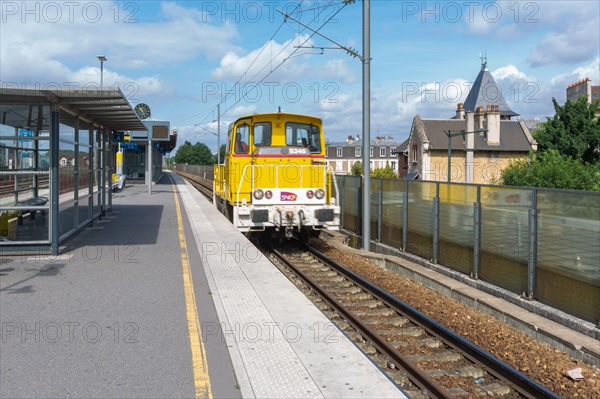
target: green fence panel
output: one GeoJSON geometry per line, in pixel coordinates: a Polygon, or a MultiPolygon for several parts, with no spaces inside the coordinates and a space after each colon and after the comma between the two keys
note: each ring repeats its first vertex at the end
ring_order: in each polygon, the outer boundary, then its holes
{"type": "Polygon", "coordinates": [[[405,181],[396,179],[382,179],[383,188],[382,203],[382,216],[381,241],[385,244],[401,249],[402,245],[403,207],[403,196],[405,188],[405,181]]]}
{"type": "Polygon", "coordinates": [[[344,187],[343,191],[344,199],[343,217],[344,223],[343,228],[354,233],[360,234],[361,230],[362,218],[361,200],[362,192],[362,178],[358,176],[344,176],[344,187]]]}
{"type": "Polygon", "coordinates": [[[585,319],[595,322],[600,321],[600,193],[572,192],[538,189],[538,250],[534,296],[539,300],[585,319]]]}
{"type": "Polygon", "coordinates": [[[477,186],[471,185],[440,183],[439,196],[440,209],[439,214],[439,241],[438,262],[455,270],[468,274],[473,270],[474,220],[474,204],[477,200],[477,186]]]}
{"type": "Polygon", "coordinates": [[[436,182],[410,181],[408,185],[408,212],[407,243],[406,247],[407,251],[430,260],[433,255],[433,205],[436,194],[436,182]]]}
{"type": "Polygon", "coordinates": [[[486,186],[481,186],[481,253],[480,278],[518,294],[527,292],[527,280],[529,245],[528,211],[532,204],[531,190],[513,188],[486,186]]]}

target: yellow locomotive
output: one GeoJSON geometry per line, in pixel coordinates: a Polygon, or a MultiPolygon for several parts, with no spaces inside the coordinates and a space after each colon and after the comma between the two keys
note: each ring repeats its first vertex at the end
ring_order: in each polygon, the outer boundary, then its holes
{"type": "Polygon", "coordinates": [[[278,112],[245,116],[238,119],[229,126],[224,164],[215,166],[213,194],[215,206],[242,232],[267,231],[284,232],[288,238],[296,233],[315,236],[322,230],[339,230],[340,209],[338,205],[338,190],[335,176],[326,161],[326,150],[321,118],[278,112]]]}

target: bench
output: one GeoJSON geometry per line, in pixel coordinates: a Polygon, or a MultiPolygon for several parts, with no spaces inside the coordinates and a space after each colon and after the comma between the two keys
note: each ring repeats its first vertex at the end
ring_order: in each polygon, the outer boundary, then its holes
{"type": "MultiPolygon", "coordinates": [[[[48,202],[48,198],[44,197],[36,197],[25,200],[17,202],[15,205],[20,206],[44,206],[48,202]]],[[[32,220],[34,220],[36,211],[35,209],[23,210],[19,210],[18,219],[18,225],[23,225],[23,215],[27,213],[30,215],[32,220]]]]}

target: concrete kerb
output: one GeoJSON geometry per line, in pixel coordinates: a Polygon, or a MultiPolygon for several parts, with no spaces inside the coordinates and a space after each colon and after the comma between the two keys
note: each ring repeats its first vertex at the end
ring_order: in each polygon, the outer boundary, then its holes
{"type": "Polygon", "coordinates": [[[345,237],[337,236],[328,232],[324,238],[337,247],[357,253],[381,267],[408,278],[472,308],[490,315],[503,322],[518,329],[535,339],[548,344],[566,353],[570,356],[593,366],[600,367],[600,330],[595,325],[538,302],[525,299],[509,291],[455,271],[417,256],[380,243],[370,243],[377,252],[368,252],[347,246],[345,237]],[[584,335],[581,339],[588,342],[582,345],[554,333],[555,328],[544,328],[534,319],[536,315],[584,335]],[[531,313],[531,317],[514,317],[513,312],[506,311],[506,303],[496,305],[494,299],[500,299],[531,313]],[[467,286],[491,296],[471,295],[467,286]],[[439,273],[451,279],[446,282],[439,278],[439,273]],[[438,276],[431,276],[436,272],[438,276]]]}

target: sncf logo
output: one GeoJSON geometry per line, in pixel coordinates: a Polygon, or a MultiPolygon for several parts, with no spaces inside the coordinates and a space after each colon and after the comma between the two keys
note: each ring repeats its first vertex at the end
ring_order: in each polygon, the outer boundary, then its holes
{"type": "Polygon", "coordinates": [[[296,201],[297,197],[297,194],[289,192],[281,192],[280,199],[282,201],[296,201]]]}

